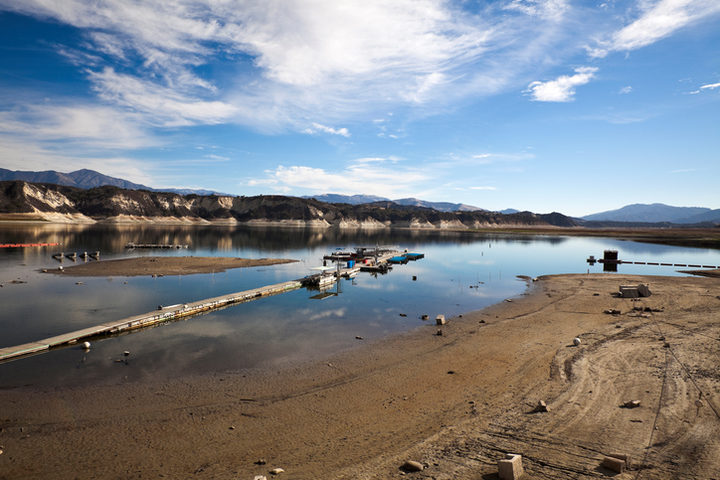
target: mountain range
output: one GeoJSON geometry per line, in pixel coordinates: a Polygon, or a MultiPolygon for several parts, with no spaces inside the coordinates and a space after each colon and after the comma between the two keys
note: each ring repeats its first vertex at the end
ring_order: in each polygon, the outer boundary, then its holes
{"type": "Polygon", "coordinates": [[[393,227],[420,229],[448,229],[457,230],[502,227],[546,227],[550,226],[571,227],[577,225],[574,220],[559,213],[541,215],[525,212],[508,215],[484,211],[460,212],[444,212],[424,207],[399,205],[393,202],[378,202],[356,205],[322,202],[312,199],[275,195],[246,196],[189,195],[105,186],[88,189],[43,183],[32,183],[17,180],[13,181],[0,181],[0,220],[28,220],[70,223],[130,223],[252,225],[261,226],[328,227],[382,229],[393,227]]]}
{"type": "MultiPolygon", "coordinates": [[[[578,224],[589,222],[599,227],[604,223],[661,224],[666,223],[691,225],[705,223],[716,224],[720,223],[720,210],[701,207],[681,207],[671,206],[660,203],[628,205],[618,209],[588,215],[575,219],[578,224]]],[[[130,190],[145,190],[153,192],[168,192],[184,195],[194,194],[203,196],[216,195],[229,197],[233,196],[211,190],[199,189],[181,189],[175,188],[157,189],[118,178],[105,175],[93,170],[85,169],[65,173],[52,170],[46,171],[16,171],[0,168],[0,181],[20,180],[33,183],[52,184],[87,189],[109,186],[130,190]]],[[[443,202],[432,202],[414,198],[391,199],[373,195],[355,195],[325,194],[302,197],[332,204],[347,204],[355,206],[376,203],[380,204],[389,202],[398,206],[424,208],[442,212],[481,212],[511,215],[521,213],[514,209],[505,209],[493,213],[476,206],[459,203],[443,202]]]]}

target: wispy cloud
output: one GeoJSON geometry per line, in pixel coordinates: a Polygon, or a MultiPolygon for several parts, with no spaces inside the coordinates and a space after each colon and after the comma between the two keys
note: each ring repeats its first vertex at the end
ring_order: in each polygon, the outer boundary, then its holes
{"type": "Polygon", "coordinates": [[[632,22],[611,34],[609,38],[599,41],[597,46],[588,48],[588,53],[593,57],[603,57],[613,51],[631,51],[652,44],[672,34],[676,31],[720,13],[720,3],[716,0],[646,0],[639,2],[639,16],[632,22]]]}
{"type": "Polygon", "coordinates": [[[595,67],[580,67],[575,69],[575,75],[563,75],[554,80],[545,82],[537,81],[530,83],[524,93],[529,94],[534,101],[551,102],[568,102],[574,100],[575,90],[576,87],[589,83],[594,77],[598,69],[595,67]]]}
{"type": "Polygon", "coordinates": [[[708,84],[700,86],[698,89],[690,92],[689,93],[695,95],[693,94],[698,94],[704,91],[713,90],[720,88],[720,83],[715,83],[713,84],[708,84]]]}
{"type": "Polygon", "coordinates": [[[471,186],[473,187],[468,187],[472,190],[490,191],[494,191],[498,189],[497,188],[493,186],[471,186]]]}
{"type": "Polygon", "coordinates": [[[622,95],[630,94],[633,90],[632,86],[624,86],[617,92],[622,95]]]}
{"type": "Polygon", "coordinates": [[[340,128],[335,128],[324,125],[319,123],[313,122],[311,127],[305,129],[303,133],[314,134],[319,132],[346,137],[346,138],[351,136],[347,128],[344,127],[340,128]]]}

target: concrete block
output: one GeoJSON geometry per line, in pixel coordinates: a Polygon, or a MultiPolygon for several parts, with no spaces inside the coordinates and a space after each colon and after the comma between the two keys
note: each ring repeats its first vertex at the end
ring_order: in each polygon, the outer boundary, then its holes
{"type": "Polygon", "coordinates": [[[626,298],[637,298],[641,295],[639,295],[638,287],[633,285],[620,285],[619,289],[621,297],[626,298]]]}
{"type": "Polygon", "coordinates": [[[637,287],[638,292],[640,297],[647,297],[651,296],[651,292],[648,285],[646,284],[639,284],[637,287]]]}
{"type": "Polygon", "coordinates": [[[522,456],[515,454],[506,454],[506,458],[498,461],[498,475],[501,480],[518,480],[523,476],[524,472],[522,464],[522,456]]]}
{"type": "Polygon", "coordinates": [[[623,460],[615,457],[606,456],[601,463],[601,467],[605,468],[612,471],[619,473],[623,473],[624,470],[627,463],[623,460]]]}
{"type": "Polygon", "coordinates": [[[441,315],[437,315],[436,320],[436,324],[438,325],[442,325],[446,324],[446,320],[444,315],[440,314],[441,315]]]}
{"type": "Polygon", "coordinates": [[[616,458],[624,461],[625,463],[626,468],[630,468],[631,466],[631,456],[627,454],[619,453],[611,453],[606,456],[616,458]]]}

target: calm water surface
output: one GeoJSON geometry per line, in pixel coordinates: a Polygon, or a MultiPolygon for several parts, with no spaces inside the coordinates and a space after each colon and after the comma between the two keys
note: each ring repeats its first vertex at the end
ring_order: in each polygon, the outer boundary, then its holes
{"type": "MultiPolygon", "coordinates": [[[[0,249],[0,347],[19,344],[153,310],[158,306],[193,301],[306,276],[322,263],[322,256],[338,248],[381,245],[399,247],[426,254],[424,259],[397,266],[387,275],[360,274],[353,280],[342,280],[330,290],[338,294],[322,300],[311,299],[317,292],[298,290],[134,333],[96,340],[88,353],[75,345],[0,365],[0,387],[114,383],[264,367],[325,356],[357,345],[356,335],[370,340],[416,328],[435,328],[419,319],[422,314],[451,316],[478,309],[524,292],[527,285],[515,275],[602,272],[602,265],[589,266],[585,260],[590,254],[600,258],[604,249],[618,249],[620,258],[627,260],[720,265],[720,251],[656,245],[599,238],[545,236],[476,235],[459,233],[395,231],[390,232],[204,227],[0,226],[0,243],[29,242],[59,242],[62,247],[0,249]],[[158,277],[64,277],[39,272],[60,265],[51,255],[61,250],[65,252],[100,251],[102,260],[148,255],[186,256],[278,257],[298,259],[298,263],[258,268],[236,269],[221,273],[158,277]],[[188,244],[188,250],[126,250],[127,242],[188,244]],[[119,362],[125,349],[131,353],[126,362],[119,362]]],[[[672,267],[620,265],[620,273],[679,275],[672,267]]]]}

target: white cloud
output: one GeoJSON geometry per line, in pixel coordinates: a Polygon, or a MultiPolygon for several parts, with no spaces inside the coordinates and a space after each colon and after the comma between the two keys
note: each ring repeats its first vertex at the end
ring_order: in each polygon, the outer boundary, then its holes
{"type": "Polygon", "coordinates": [[[159,85],[153,82],[145,81],[129,75],[120,74],[108,67],[99,72],[89,72],[89,77],[94,83],[94,88],[101,98],[144,114],[147,119],[155,125],[176,127],[197,124],[216,124],[226,122],[237,113],[237,109],[230,104],[218,101],[202,101],[182,94],[173,89],[159,85]]]}
{"type": "Polygon", "coordinates": [[[493,191],[497,190],[497,188],[493,186],[473,186],[469,188],[472,190],[491,191],[493,191]]]}
{"type": "Polygon", "coordinates": [[[712,84],[708,84],[700,86],[698,89],[690,92],[688,93],[695,95],[707,90],[713,90],[717,88],[720,88],[720,83],[716,83],[712,84]]]}
{"type": "Polygon", "coordinates": [[[152,125],[171,126],[235,122],[270,131],[292,128],[303,131],[310,122],[335,124],[359,115],[372,120],[399,103],[422,107],[456,102],[463,98],[494,93],[518,81],[522,72],[536,66],[541,51],[564,36],[557,27],[569,10],[565,0],[528,0],[485,6],[473,14],[454,2],[431,0],[370,0],[363,2],[284,0],[240,0],[236,2],[201,0],[178,0],[167,2],[65,0],[61,2],[0,0],[0,8],[72,25],[85,33],[85,46],[57,47],[83,67],[102,99],[147,115],[152,125]],[[237,74],[224,76],[221,85],[200,67],[219,60],[237,74]],[[508,14],[504,6],[521,14],[508,14]]]}
{"type": "Polygon", "coordinates": [[[311,128],[306,128],[303,133],[314,134],[318,132],[326,133],[334,135],[339,135],[345,137],[350,137],[350,134],[347,128],[343,127],[338,129],[317,123],[313,122],[311,128]]]}
{"type": "Polygon", "coordinates": [[[720,2],[713,0],[646,0],[639,2],[640,14],[636,20],[612,34],[608,40],[600,41],[598,46],[588,48],[589,56],[602,58],[612,51],[631,51],[652,44],[672,34],[678,30],[706,19],[720,12],[720,2]]]}
{"type": "Polygon", "coordinates": [[[632,86],[625,86],[621,88],[618,93],[622,95],[631,93],[633,89],[632,86]]]}
{"type": "Polygon", "coordinates": [[[87,149],[133,149],[160,145],[157,140],[145,132],[142,117],[116,108],[90,105],[51,105],[31,104],[21,109],[0,112],[0,133],[27,140],[40,141],[57,145],[81,144],[87,149]]]}
{"type": "Polygon", "coordinates": [[[288,167],[281,165],[272,170],[266,170],[266,178],[256,178],[248,181],[248,186],[268,186],[279,191],[304,191],[310,193],[326,193],[330,191],[337,193],[350,195],[359,193],[383,196],[399,197],[408,196],[416,190],[418,184],[429,180],[432,177],[421,168],[415,167],[401,167],[394,165],[390,168],[383,166],[384,161],[368,161],[368,159],[359,159],[335,171],[301,165],[288,167]]]}
{"type": "Polygon", "coordinates": [[[529,84],[527,89],[524,93],[529,94],[534,101],[553,102],[568,102],[574,100],[575,91],[575,87],[586,84],[593,79],[598,69],[594,67],[579,67],[574,70],[575,74],[570,76],[564,75],[557,78],[557,79],[545,82],[535,81],[529,84]]]}

